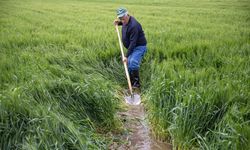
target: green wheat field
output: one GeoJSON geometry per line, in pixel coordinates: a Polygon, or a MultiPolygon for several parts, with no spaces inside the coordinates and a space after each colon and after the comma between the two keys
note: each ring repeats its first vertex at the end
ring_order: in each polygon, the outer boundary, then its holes
{"type": "Polygon", "coordinates": [[[0,149],[4,150],[11,149],[108,149],[111,143],[116,140],[113,135],[122,130],[121,122],[116,114],[123,106],[123,90],[127,88],[127,83],[122,62],[117,35],[112,21],[116,18],[116,9],[121,6],[126,7],[131,15],[135,17],[142,25],[148,42],[148,50],[141,65],[140,75],[142,80],[141,96],[146,109],[147,116],[155,136],[165,141],[171,142],[175,149],[226,149],[242,149],[246,150],[250,148],[250,0],[116,0],[87,0],[0,0],[0,149]]]}

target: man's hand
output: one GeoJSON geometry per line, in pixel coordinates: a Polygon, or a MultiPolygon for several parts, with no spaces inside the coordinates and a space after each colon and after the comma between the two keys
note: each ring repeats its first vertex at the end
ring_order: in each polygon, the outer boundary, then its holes
{"type": "Polygon", "coordinates": [[[123,59],[124,60],[122,61],[127,63],[127,57],[124,57],[123,59]]]}
{"type": "Polygon", "coordinates": [[[115,26],[119,24],[118,23],[121,21],[119,19],[115,19],[113,23],[115,26]]]}

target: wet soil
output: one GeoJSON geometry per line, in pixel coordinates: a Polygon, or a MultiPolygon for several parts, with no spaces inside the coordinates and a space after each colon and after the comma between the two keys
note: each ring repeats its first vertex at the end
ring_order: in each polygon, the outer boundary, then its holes
{"type": "Polygon", "coordinates": [[[115,144],[111,145],[110,149],[127,150],[171,150],[172,148],[171,144],[164,142],[157,141],[152,135],[150,132],[150,128],[149,128],[144,109],[144,107],[141,103],[140,105],[128,105],[127,109],[123,112],[119,112],[118,115],[122,121],[124,126],[125,131],[124,131],[120,137],[123,141],[126,141],[126,143],[120,144],[115,144]]]}

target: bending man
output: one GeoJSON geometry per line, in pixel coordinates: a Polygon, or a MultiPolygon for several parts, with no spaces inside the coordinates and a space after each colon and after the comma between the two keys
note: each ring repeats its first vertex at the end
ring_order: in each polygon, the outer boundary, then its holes
{"type": "Polygon", "coordinates": [[[123,61],[128,63],[128,69],[130,76],[131,83],[134,89],[135,88],[140,88],[140,84],[139,71],[141,61],[147,49],[146,45],[147,43],[141,24],[132,16],[129,15],[127,10],[125,9],[127,8],[118,8],[117,11],[117,18],[119,19],[115,19],[114,24],[115,25],[122,25],[122,38],[123,46],[127,48],[127,52],[126,56],[123,61]]]}

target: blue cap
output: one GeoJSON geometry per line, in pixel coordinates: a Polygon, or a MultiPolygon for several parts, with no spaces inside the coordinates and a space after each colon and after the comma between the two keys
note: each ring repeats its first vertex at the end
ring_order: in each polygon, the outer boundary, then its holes
{"type": "Polygon", "coordinates": [[[122,7],[121,7],[117,9],[117,16],[118,18],[122,17],[128,13],[126,12],[128,12],[126,8],[122,7]]]}

